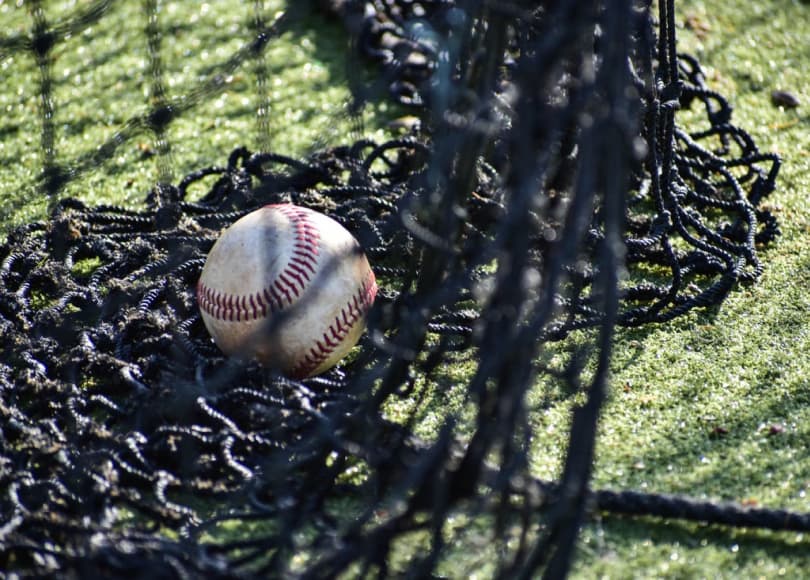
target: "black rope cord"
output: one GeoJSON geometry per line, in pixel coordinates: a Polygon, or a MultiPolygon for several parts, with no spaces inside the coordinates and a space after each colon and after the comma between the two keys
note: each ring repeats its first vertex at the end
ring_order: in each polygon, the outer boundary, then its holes
{"type": "MultiPolygon", "coordinates": [[[[608,36],[616,25],[596,8],[464,6],[454,1],[330,2],[328,7],[343,18],[359,53],[381,65],[380,79],[360,101],[382,86],[395,100],[424,113],[424,132],[378,144],[366,139],[296,160],[276,152],[235,149],[225,165],[200,168],[171,185],[172,165],[166,127],[222,88],[218,73],[175,102],[164,95],[157,2],[145,2],[145,31],[155,109],[132,119],[100,149],[61,165],[54,150],[49,52],[54,44],[102,19],[111,3],[99,1],[66,22],[50,26],[34,1],[32,37],[0,38],[0,53],[35,52],[42,71],[44,177],[36,185],[55,200],[50,218],[12,230],[0,250],[0,489],[0,568],[34,574],[60,572],[122,574],[135,567],[173,577],[332,576],[354,566],[387,575],[387,556],[398,539],[419,530],[430,535],[429,548],[407,565],[411,575],[435,574],[445,546],[442,527],[455,509],[494,516],[496,532],[520,521],[519,547],[497,567],[503,577],[567,571],[579,521],[560,506],[784,530],[810,530],[810,516],[781,510],[755,509],[631,491],[580,491],[527,476],[528,423],[522,397],[538,373],[554,373],[532,362],[535,346],[586,328],[602,328],[601,353],[613,325],[637,326],[668,321],[695,308],[715,307],[737,283],[753,283],[763,270],[756,249],[779,235],[776,219],[758,205],[774,190],[780,159],[760,151],[745,131],[733,125],[728,101],[707,87],[697,59],[675,54],[673,2],[661,2],[657,40],[647,7],[632,10],[622,45],[594,34],[596,22],[608,36]],[[201,322],[193,290],[207,254],[221,229],[259,206],[294,202],[330,215],[357,235],[382,285],[366,334],[352,359],[321,377],[297,382],[251,364],[228,360],[214,347],[201,322]],[[154,135],[161,158],[158,183],[139,210],[57,198],[63,185],[114,154],[116,147],[145,129],[154,135]],[[431,381],[456,355],[480,357],[467,397],[479,408],[476,429],[466,446],[454,438],[455,418],[449,416],[433,442],[413,436],[416,410],[397,423],[383,418],[382,407],[388,398],[419,396],[418,380],[431,381]],[[587,170],[572,180],[578,163],[596,162],[604,148],[579,122],[605,94],[624,95],[611,106],[634,117],[644,156],[623,156],[629,195],[617,196],[618,185],[594,197],[587,170]],[[573,76],[583,54],[592,53],[622,62],[624,49],[636,65],[624,75],[597,75],[589,81],[573,76]],[[619,214],[624,216],[623,251],[629,277],[619,285],[599,267],[617,258],[608,239],[618,233],[619,214]],[[689,134],[674,123],[677,109],[702,105],[709,127],[689,134]],[[237,540],[204,538],[228,522],[266,526],[237,540]],[[293,557],[300,551],[312,559],[296,570],[293,557]],[[498,65],[479,60],[482,53],[502,55],[498,65]],[[177,540],[154,532],[160,527],[179,531],[177,540]],[[458,115],[435,115],[441,103],[458,115]],[[526,126],[522,132],[510,123],[516,114],[526,126]],[[486,462],[493,452],[504,459],[498,466],[486,462]],[[547,512],[546,536],[536,521],[547,512]],[[442,94],[436,78],[455,88],[442,94]]],[[[257,2],[250,17],[253,39],[221,67],[224,75],[251,58],[258,81],[258,142],[268,143],[267,69],[261,51],[284,28],[285,16],[268,27],[257,2]]],[[[594,401],[578,420],[595,427],[601,402],[581,381],[578,357],[559,377],[594,401]]],[[[571,460],[567,468],[586,485],[588,469],[571,460]]],[[[572,442],[569,459],[586,447],[587,438],[572,442]]],[[[610,131],[612,116],[594,120],[610,131]]],[[[631,10],[632,3],[614,2],[617,10],[631,10]]]]}

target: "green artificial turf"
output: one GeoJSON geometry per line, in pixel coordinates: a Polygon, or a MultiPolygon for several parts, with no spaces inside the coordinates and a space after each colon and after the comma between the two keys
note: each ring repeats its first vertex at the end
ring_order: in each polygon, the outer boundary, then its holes
{"type": "MultiPolygon", "coordinates": [[[[782,235],[776,244],[761,251],[766,270],[757,284],[736,289],[719,309],[694,314],[663,326],[618,332],[611,395],[601,424],[594,486],[684,494],[698,498],[739,502],[747,505],[810,512],[810,293],[810,109],[810,4],[783,0],[753,3],[683,0],[676,3],[680,49],[695,54],[705,68],[710,86],[727,97],[735,109],[733,122],[750,132],[763,152],[776,152],[784,159],[777,190],[767,202],[780,221],[782,235]],[[787,109],[771,102],[772,90],[788,90],[800,100],[799,108],[787,109]]],[[[739,578],[808,577],[810,573],[810,538],[801,534],[738,530],[681,523],[640,520],[605,515],[585,528],[574,576],[584,578],[739,578]]],[[[562,405],[540,416],[555,445],[564,442],[557,426],[566,419],[567,409],[562,405]]],[[[678,116],[681,122],[700,124],[698,110],[678,116]]],[[[540,458],[538,470],[553,474],[555,466],[540,458]]]]}
{"type": "MultiPolygon", "coordinates": [[[[113,2],[109,12],[83,32],[56,45],[51,53],[56,163],[73,166],[112,138],[132,118],[149,112],[153,96],[143,1],[113,2]]],[[[397,108],[383,101],[367,107],[359,123],[346,112],[351,95],[346,77],[348,40],[339,23],[317,15],[297,17],[280,39],[270,41],[266,50],[269,149],[297,158],[323,146],[348,143],[361,135],[383,140],[385,124],[397,108]]],[[[31,52],[4,53],[0,50],[0,219],[6,228],[44,215],[48,205],[36,188],[34,178],[42,168],[40,105],[39,92],[41,76],[31,52]]],[[[159,2],[158,25],[163,31],[160,52],[166,95],[170,102],[191,92],[218,73],[233,54],[252,40],[249,27],[254,19],[253,3],[216,2],[159,2]]],[[[231,75],[226,76],[223,90],[173,121],[167,131],[174,182],[191,171],[214,164],[224,165],[231,150],[242,145],[256,151],[261,146],[256,112],[260,104],[252,60],[247,60],[231,75]]],[[[115,203],[138,207],[159,175],[157,148],[150,133],[144,132],[117,148],[113,157],[69,184],[64,193],[91,202],[115,203]]],[[[11,38],[31,33],[30,3],[0,1],[1,35],[11,38]]],[[[69,1],[43,3],[46,20],[53,26],[74,16],[89,3],[69,1]]],[[[266,23],[272,22],[286,4],[281,0],[264,1],[266,23]]]]}
{"type": "MultiPolygon", "coordinates": [[[[710,86],[728,97],[735,109],[733,122],[751,132],[763,151],[776,151],[784,160],[777,191],[766,201],[780,220],[782,237],[760,253],[766,269],[759,283],[736,289],[719,309],[691,314],[668,324],[618,332],[609,402],[601,422],[594,486],[680,494],[766,507],[810,511],[810,297],[807,292],[810,272],[810,4],[788,0],[766,0],[755,3],[678,0],[679,46],[701,58],[710,86]],[[802,104],[794,110],[772,104],[773,89],[792,91],[802,104]]],[[[574,576],[581,578],[737,578],[808,577],[810,568],[810,541],[800,534],[739,530],[723,527],[596,514],[583,531],[574,576]]],[[[142,2],[117,2],[101,22],[57,47],[53,54],[56,162],[71,164],[111,138],[128,118],[147,111],[150,90],[142,2]]],[[[270,137],[274,151],[301,156],[318,144],[349,143],[361,134],[344,111],[350,95],[346,77],[346,40],[339,24],[315,17],[297,23],[267,50],[270,137]]],[[[0,57],[0,218],[4,227],[43,217],[48,202],[36,195],[33,178],[41,168],[38,69],[29,53],[0,57]]],[[[252,3],[217,2],[161,2],[160,23],[171,28],[162,48],[169,98],[183,95],[214,71],[246,40],[245,25],[252,19],[252,3]]],[[[203,165],[222,164],[235,146],[257,147],[255,79],[248,62],[230,78],[222,95],[205,101],[169,126],[174,180],[203,165]]],[[[149,134],[121,145],[113,158],[69,185],[66,192],[91,202],[123,203],[137,208],[158,176],[158,157],[149,134]]],[[[556,478],[564,452],[571,400],[540,384],[531,395],[535,430],[534,474],[547,479],[556,478]]],[[[423,401],[417,432],[429,438],[449,409],[470,417],[461,387],[474,361],[461,360],[425,388],[431,391],[423,401]]],[[[452,527],[468,530],[441,568],[450,577],[486,576],[495,564],[487,547],[488,524],[466,521],[460,513],[452,527]]],[[[0,0],[0,17],[6,37],[31,27],[27,6],[0,0]]],[[[383,103],[367,109],[365,135],[383,139],[386,122],[402,111],[383,103]]],[[[45,3],[48,20],[57,20],[86,4],[67,1],[45,3]]],[[[401,545],[402,559],[424,544],[416,536],[401,545]]],[[[679,114],[679,122],[701,126],[700,111],[679,114]]],[[[391,417],[407,416],[407,402],[388,406],[391,417]]],[[[277,0],[266,3],[269,15],[284,4],[277,0]]]]}

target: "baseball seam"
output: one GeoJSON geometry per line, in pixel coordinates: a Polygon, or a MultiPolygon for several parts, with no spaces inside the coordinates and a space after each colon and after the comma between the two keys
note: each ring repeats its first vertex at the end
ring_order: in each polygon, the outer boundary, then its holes
{"type": "Polygon", "coordinates": [[[293,378],[304,378],[308,376],[334,353],[358,321],[364,317],[373,303],[377,290],[376,280],[373,271],[369,271],[367,277],[356,292],[336,316],[322,336],[294,367],[290,373],[293,378]]]}
{"type": "Polygon", "coordinates": [[[279,311],[297,299],[305,289],[316,269],[319,251],[320,236],[317,227],[309,221],[307,211],[288,204],[275,204],[266,206],[282,213],[292,222],[294,229],[293,236],[292,255],[282,271],[268,286],[256,294],[236,295],[218,291],[198,282],[197,295],[200,308],[207,314],[215,319],[239,322],[255,320],[279,311]]]}

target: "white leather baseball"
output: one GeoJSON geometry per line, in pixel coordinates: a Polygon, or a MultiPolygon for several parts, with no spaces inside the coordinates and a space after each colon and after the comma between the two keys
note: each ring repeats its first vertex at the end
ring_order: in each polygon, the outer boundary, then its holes
{"type": "Polygon", "coordinates": [[[358,242],[346,229],[328,216],[291,204],[267,205],[241,218],[224,231],[209,253],[197,286],[197,297],[205,326],[220,349],[227,354],[239,358],[256,360],[262,365],[275,368],[294,378],[303,378],[321,373],[335,365],[356,344],[365,326],[364,318],[372,304],[377,291],[375,277],[358,242]]]}

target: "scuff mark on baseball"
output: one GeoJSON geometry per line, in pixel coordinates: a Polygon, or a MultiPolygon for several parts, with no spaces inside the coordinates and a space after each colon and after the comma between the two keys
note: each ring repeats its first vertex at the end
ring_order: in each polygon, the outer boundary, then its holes
{"type": "Polygon", "coordinates": [[[244,359],[255,359],[262,365],[275,368],[294,378],[302,378],[319,374],[334,366],[358,341],[365,326],[365,317],[378,291],[375,276],[357,240],[336,221],[318,212],[291,204],[267,205],[241,218],[224,231],[209,253],[197,286],[197,296],[204,324],[219,348],[228,355],[244,359]]]}

